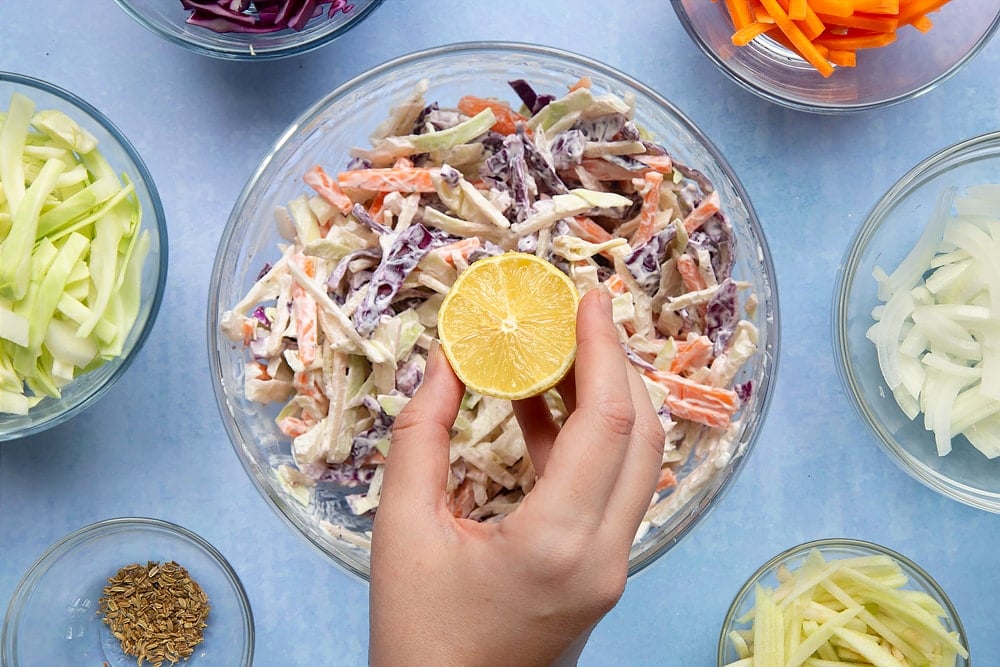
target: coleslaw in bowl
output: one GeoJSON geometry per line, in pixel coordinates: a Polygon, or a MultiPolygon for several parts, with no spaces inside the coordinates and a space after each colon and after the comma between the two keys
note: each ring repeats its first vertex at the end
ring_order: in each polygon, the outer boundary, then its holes
{"type": "MultiPolygon", "coordinates": [[[[633,546],[629,571],[635,573],[671,547],[700,520],[728,487],[757,438],[772,391],[778,341],[774,272],[763,235],[740,183],[714,146],[668,101],[622,73],[576,55],[525,44],[480,43],[452,45],[401,57],[352,80],[314,104],[284,133],[243,190],[219,245],[210,293],[208,337],[216,396],[233,445],[255,484],[288,523],[346,570],[366,579],[370,531],[393,419],[419,383],[440,300],[459,271],[481,257],[511,250],[535,252],[568,273],[581,291],[598,285],[615,295],[616,319],[631,359],[643,375],[670,434],[659,492],[633,546]]],[[[469,394],[453,433],[449,498],[457,515],[499,521],[530,490],[535,475],[508,402],[469,394]]],[[[563,406],[553,393],[549,404],[558,419],[563,406]]]]}

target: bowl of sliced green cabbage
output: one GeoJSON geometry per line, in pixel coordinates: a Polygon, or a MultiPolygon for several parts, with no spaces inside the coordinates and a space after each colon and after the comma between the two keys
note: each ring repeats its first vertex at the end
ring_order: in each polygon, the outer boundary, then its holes
{"type": "Polygon", "coordinates": [[[127,368],[145,340],[156,317],[164,289],[167,257],[166,231],[163,211],[154,182],[132,144],[102,113],[73,94],[48,83],[22,75],[0,72],[0,405],[0,441],[32,434],[65,421],[102,397],[127,368]]]}
{"type": "MultiPolygon", "coordinates": [[[[777,350],[777,297],[768,249],[748,198],[719,151],[679,110],[646,86],[602,64],[568,53],[524,44],[477,43],[452,45],[412,54],[377,67],[319,100],[285,131],[244,188],[220,241],[209,292],[208,335],[216,397],[234,449],[261,493],[292,527],[337,563],[366,578],[369,541],[394,419],[420,383],[429,348],[437,336],[437,310],[460,272],[476,261],[508,251],[533,252],[566,273],[581,292],[597,287],[611,291],[620,334],[668,433],[658,489],[631,551],[632,573],[661,556],[705,517],[731,484],[757,439],[771,394],[777,350]]],[[[469,393],[456,420],[447,495],[455,515],[478,521],[501,521],[532,488],[536,476],[509,401],[469,393]]],[[[546,395],[555,421],[565,418],[565,407],[556,392],[546,395]]]]}
{"type": "Polygon", "coordinates": [[[1000,133],[994,132],[962,141],[939,151],[908,171],[875,205],[847,248],[839,274],[834,306],[834,340],[840,375],[856,410],[877,441],[904,470],[933,490],[975,507],[1000,513],[1000,284],[997,269],[1000,258],[1000,133]]]}

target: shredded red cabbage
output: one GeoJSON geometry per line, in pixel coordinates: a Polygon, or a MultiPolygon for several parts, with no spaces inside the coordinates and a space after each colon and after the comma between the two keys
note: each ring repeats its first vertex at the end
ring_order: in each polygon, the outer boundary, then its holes
{"type": "Polygon", "coordinates": [[[301,32],[312,18],[325,14],[329,19],[338,13],[349,14],[356,7],[347,0],[180,0],[183,7],[191,12],[186,22],[221,33],[269,33],[289,29],[301,32]]]}

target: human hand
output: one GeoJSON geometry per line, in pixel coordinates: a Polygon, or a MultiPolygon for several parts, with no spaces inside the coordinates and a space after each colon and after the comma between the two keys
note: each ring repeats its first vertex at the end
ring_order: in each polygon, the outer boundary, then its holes
{"type": "Polygon", "coordinates": [[[372,665],[547,665],[562,660],[575,660],[594,625],[617,603],[625,587],[630,546],[653,494],[662,458],[664,432],[642,381],[626,357],[612,322],[610,298],[596,289],[581,299],[577,321],[578,352],[574,370],[558,388],[570,414],[561,429],[553,422],[542,397],[515,402],[514,409],[539,479],[514,512],[499,521],[484,523],[454,517],[447,506],[445,489],[449,472],[449,434],[465,390],[439,348],[431,351],[423,384],[395,421],[371,549],[370,625],[370,660],[372,665]]]}

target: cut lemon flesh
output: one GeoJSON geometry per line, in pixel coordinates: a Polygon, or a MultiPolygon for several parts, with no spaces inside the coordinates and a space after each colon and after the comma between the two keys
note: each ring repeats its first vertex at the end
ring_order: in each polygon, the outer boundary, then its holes
{"type": "Polygon", "coordinates": [[[528,253],[510,252],[476,261],[460,274],[444,300],[438,312],[438,336],[444,351],[455,372],[470,390],[498,398],[517,399],[539,394],[551,388],[565,376],[575,358],[576,346],[575,330],[578,293],[571,279],[549,262],[528,253]]]}

